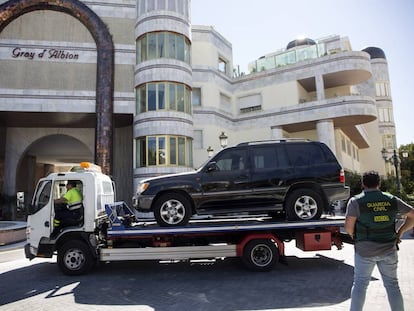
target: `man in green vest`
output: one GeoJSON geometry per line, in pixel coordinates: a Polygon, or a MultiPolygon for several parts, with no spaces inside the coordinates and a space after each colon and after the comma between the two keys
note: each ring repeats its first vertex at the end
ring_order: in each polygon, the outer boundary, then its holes
{"type": "Polygon", "coordinates": [[[77,223],[82,215],[81,206],[82,208],[82,195],[78,189],[76,181],[69,180],[66,185],[67,192],[60,198],[54,200],[55,207],[54,230],[55,235],[61,229],[65,226],[72,225],[73,223],[77,223]]]}
{"type": "Polygon", "coordinates": [[[354,281],[351,293],[351,311],[362,310],[365,300],[366,292],[374,267],[377,266],[383,280],[384,287],[386,288],[388,299],[392,311],[404,311],[404,305],[397,277],[397,265],[398,261],[397,250],[397,243],[401,243],[400,239],[403,233],[414,227],[414,209],[409,205],[400,199],[380,190],[380,178],[378,173],[374,171],[370,171],[363,174],[362,181],[363,192],[351,198],[348,203],[345,224],[345,228],[348,234],[354,239],[355,245],[354,281]],[[397,214],[405,216],[404,224],[396,231],[396,222],[397,214]]]}
{"type": "Polygon", "coordinates": [[[82,195],[77,188],[77,184],[76,181],[72,181],[70,179],[67,183],[66,188],[67,190],[65,194],[61,198],[54,200],[55,204],[62,203],[66,203],[69,205],[82,202],[82,195]]]}

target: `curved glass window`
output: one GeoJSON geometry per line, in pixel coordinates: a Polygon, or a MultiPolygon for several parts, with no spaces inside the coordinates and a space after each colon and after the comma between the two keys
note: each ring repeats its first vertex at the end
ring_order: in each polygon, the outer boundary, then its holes
{"type": "Polygon", "coordinates": [[[192,155],[192,138],[183,136],[161,135],[142,137],[136,139],[136,167],[161,166],[184,166],[191,167],[193,166],[192,155]]]}
{"type": "Polygon", "coordinates": [[[323,43],[314,45],[302,47],[292,50],[288,50],[282,53],[265,57],[258,59],[252,67],[253,71],[257,71],[258,72],[275,68],[292,64],[309,59],[315,59],[327,55],[326,45],[323,43]]]}
{"type": "Polygon", "coordinates": [[[152,33],[147,33],[140,37],[136,42],[137,58],[136,60],[137,64],[147,60],[162,58],[171,58],[180,60],[190,64],[190,40],[183,35],[170,32],[150,32],[152,33]]]}
{"type": "Polygon", "coordinates": [[[166,110],[170,110],[184,112],[190,114],[192,113],[191,94],[191,88],[183,84],[170,82],[155,82],[153,83],[148,83],[141,85],[136,88],[136,114],[149,111],[166,110]]]}

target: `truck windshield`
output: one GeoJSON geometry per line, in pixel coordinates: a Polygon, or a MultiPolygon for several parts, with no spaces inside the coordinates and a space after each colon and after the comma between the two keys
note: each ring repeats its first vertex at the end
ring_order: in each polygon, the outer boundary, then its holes
{"type": "Polygon", "coordinates": [[[49,201],[51,196],[51,181],[41,181],[38,185],[35,194],[33,198],[32,204],[29,209],[29,213],[32,214],[36,213],[38,211],[44,207],[49,201]]]}

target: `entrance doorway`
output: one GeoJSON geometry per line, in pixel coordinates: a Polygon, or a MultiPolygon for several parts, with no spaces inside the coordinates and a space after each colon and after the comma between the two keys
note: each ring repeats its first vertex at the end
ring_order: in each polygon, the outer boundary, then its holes
{"type": "Polygon", "coordinates": [[[27,149],[22,156],[17,167],[16,186],[17,193],[23,196],[24,205],[29,204],[36,185],[39,179],[46,176],[51,173],[56,172],[64,172],[68,171],[74,166],[79,165],[80,162],[85,161],[93,162],[94,158],[93,151],[85,143],[74,137],[62,134],[55,134],[43,137],[32,143],[27,149]]]}

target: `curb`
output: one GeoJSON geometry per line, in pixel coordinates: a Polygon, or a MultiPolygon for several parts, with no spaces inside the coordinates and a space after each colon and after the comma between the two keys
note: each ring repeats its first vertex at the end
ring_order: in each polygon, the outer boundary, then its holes
{"type": "Polygon", "coordinates": [[[0,253],[10,251],[21,249],[23,249],[26,243],[26,240],[21,240],[23,241],[16,242],[11,244],[3,245],[0,246],[0,253]]]}
{"type": "Polygon", "coordinates": [[[26,222],[18,221],[0,221],[0,246],[4,246],[26,240],[26,230],[27,224],[26,222]]]}

